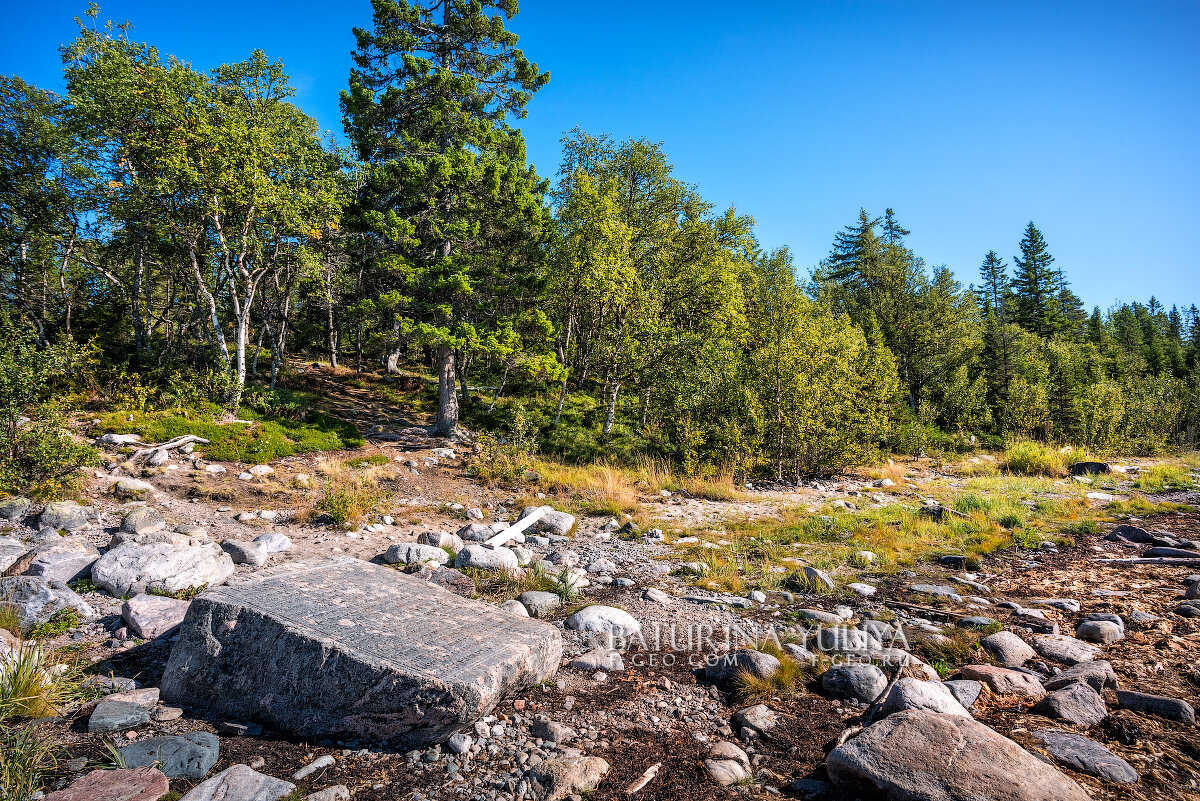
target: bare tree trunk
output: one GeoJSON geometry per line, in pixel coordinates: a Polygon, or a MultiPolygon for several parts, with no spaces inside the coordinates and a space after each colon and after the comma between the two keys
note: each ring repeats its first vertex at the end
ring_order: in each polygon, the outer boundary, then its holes
{"type": "Polygon", "coordinates": [[[471,359],[456,352],[456,369],[461,389],[461,403],[463,407],[469,406],[474,402],[469,393],[467,377],[467,372],[470,365],[471,359]]]}
{"type": "Polygon", "coordinates": [[[334,308],[331,297],[327,307],[327,328],[328,348],[330,359],[331,367],[335,369],[338,367],[338,333],[335,320],[334,308]]]}
{"type": "Polygon", "coordinates": [[[615,409],[618,395],[621,385],[621,381],[613,381],[608,396],[607,415],[603,427],[603,434],[610,434],[615,421],[615,409]]]}
{"type": "Polygon", "coordinates": [[[456,391],[455,350],[445,344],[438,347],[439,377],[439,396],[438,413],[435,428],[436,434],[447,435],[451,433],[457,428],[459,416],[458,401],[456,391]]]}
{"type": "Polygon", "coordinates": [[[259,334],[257,339],[255,353],[251,364],[250,373],[256,376],[258,375],[258,370],[257,366],[265,331],[268,326],[264,318],[263,324],[260,328],[259,334]]]}
{"type": "Polygon", "coordinates": [[[553,425],[557,426],[559,423],[564,405],[569,378],[569,371],[563,379],[560,391],[560,395],[557,406],[553,425]]]}

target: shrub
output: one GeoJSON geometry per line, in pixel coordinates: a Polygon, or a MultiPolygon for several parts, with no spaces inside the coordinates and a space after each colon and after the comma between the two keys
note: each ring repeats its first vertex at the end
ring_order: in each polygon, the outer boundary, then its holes
{"type": "Polygon", "coordinates": [[[468,472],[485,484],[515,484],[523,480],[526,472],[532,469],[537,448],[536,429],[528,417],[522,404],[514,403],[512,407],[512,417],[508,432],[504,435],[481,434],[479,440],[483,454],[470,465],[468,472]]]}
{"type": "Polygon", "coordinates": [[[1061,477],[1067,474],[1065,456],[1054,447],[1031,440],[1020,440],[1015,442],[1006,450],[1002,463],[1003,469],[1009,472],[1024,475],[1041,475],[1051,477],[1061,477]]]}
{"type": "Polygon", "coordinates": [[[340,476],[328,483],[323,496],[316,504],[316,508],[329,514],[338,525],[360,521],[373,511],[380,499],[380,493],[376,485],[366,477],[340,476]]]}
{"type": "Polygon", "coordinates": [[[304,420],[308,412],[308,405],[286,390],[272,390],[261,387],[250,387],[245,390],[242,400],[243,405],[248,407],[265,416],[298,422],[304,420]]]}
{"type": "Polygon", "coordinates": [[[50,346],[40,349],[31,333],[17,326],[7,316],[0,319],[0,338],[5,342],[0,351],[0,491],[42,497],[57,497],[77,484],[79,467],[99,463],[99,453],[89,445],[77,443],[64,426],[62,405],[53,400],[54,393],[66,390],[65,378],[90,357],[88,350],[72,345],[50,346]]]}

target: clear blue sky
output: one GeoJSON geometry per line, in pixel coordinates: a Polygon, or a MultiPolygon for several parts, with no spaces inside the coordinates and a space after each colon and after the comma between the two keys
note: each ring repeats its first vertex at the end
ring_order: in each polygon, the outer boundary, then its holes
{"type": "MultiPolygon", "coordinates": [[[[524,127],[531,159],[544,176],[557,173],[560,135],[572,128],[662,141],[679,174],[720,208],[732,204],[756,217],[764,246],[789,245],[803,273],[827,253],[835,231],[855,218],[860,205],[880,214],[889,205],[913,232],[908,242],[932,265],[946,263],[968,284],[987,250],[996,249],[1010,264],[1025,223],[1034,219],[1088,307],[1157,296],[1165,305],[1200,303],[1200,267],[1195,256],[1200,204],[1200,2],[909,0],[756,3],[524,0],[513,26],[527,55],[553,76],[531,104],[524,127]]],[[[101,4],[101,17],[134,22],[133,36],[204,68],[244,58],[255,46],[284,63],[298,89],[298,103],[327,129],[341,132],[337,98],[350,68],[351,27],[370,25],[369,2],[270,2],[110,0],[101,4]]],[[[74,37],[72,17],[85,11],[86,0],[0,0],[7,31],[0,53],[0,73],[17,74],[48,89],[61,87],[57,47],[74,37]]]]}

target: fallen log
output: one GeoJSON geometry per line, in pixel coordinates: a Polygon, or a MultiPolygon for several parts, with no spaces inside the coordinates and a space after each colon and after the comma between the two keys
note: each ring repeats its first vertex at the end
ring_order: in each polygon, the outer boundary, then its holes
{"type": "Polygon", "coordinates": [[[135,451],[127,461],[131,463],[144,458],[149,462],[162,461],[169,451],[191,444],[209,444],[209,440],[193,435],[182,435],[164,443],[147,445],[135,451]]]}
{"type": "Polygon", "coordinates": [[[496,547],[502,545],[515,536],[522,533],[540,519],[548,512],[554,510],[549,506],[542,506],[519,521],[485,541],[485,545],[496,547]]]}

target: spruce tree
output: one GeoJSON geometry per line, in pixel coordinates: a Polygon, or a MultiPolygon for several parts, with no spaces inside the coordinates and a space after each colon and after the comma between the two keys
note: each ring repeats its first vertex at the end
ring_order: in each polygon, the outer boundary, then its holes
{"type": "Polygon", "coordinates": [[[356,29],[355,67],[341,101],[348,136],[368,169],[357,207],[358,224],[377,247],[380,261],[391,266],[388,290],[398,290],[397,327],[436,352],[439,375],[438,433],[450,433],[457,426],[456,351],[478,337],[482,320],[472,319],[470,298],[487,276],[525,271],[532,267],[528,258],[495,264],[494,253],[531,252],[513,243],[529,234],[537,235],[545,221],[544,184],[525,162],[525,141],[509,120],[523,118],[528,99],[550,79],[516,47],[518,37],[504,26],[517,12],[517,0],[373,0],[373,31],[356,29]]]}
{"type": "Polygon", "coordinates": [[[1049,252],[1043,235],[1031,220],[1020,243],[1021,255],[1014,258],[1016,270],[1013,280],[1014,300],[1014,321],[1025,329],[1044,337],[1050,337],[1064,326],[1058,298],[1059,293],[1062,289],[1062,274],[1051,266],[1055,259],[1049,252]]]}
{"type": "Polygon", "coordinates": [[[983,327],[983,349],[981,356],[988,376],[989,392],[993,405],[1002,405],[1007,398],[1012,375],[1010,352],[1012,344],[1008,326],[1010,319],[1009,308],[1011,304],[1011,282],[1007,272],[1007,266],[994,250],[987,253],[980,267],[981,285],[974,290],[981,311],[983,327]]]}

